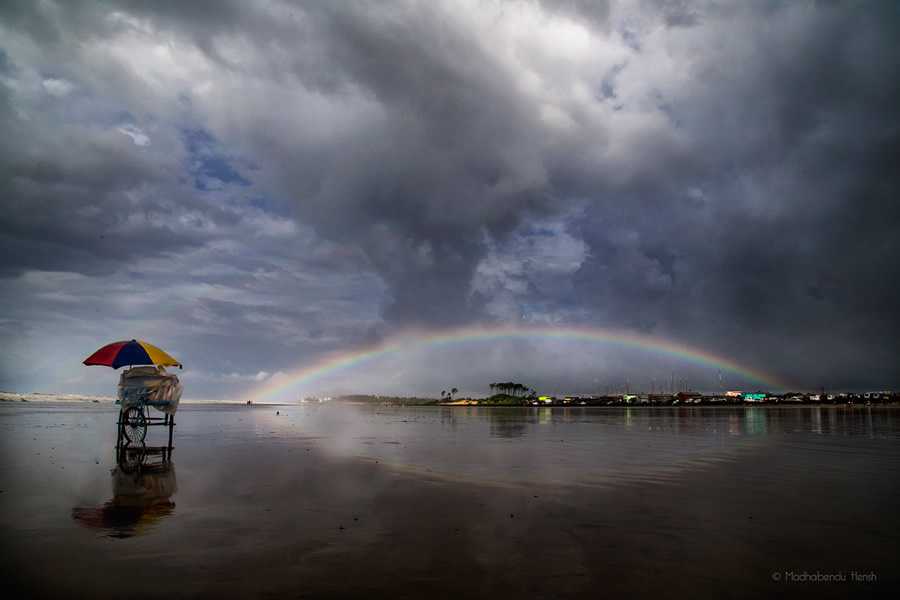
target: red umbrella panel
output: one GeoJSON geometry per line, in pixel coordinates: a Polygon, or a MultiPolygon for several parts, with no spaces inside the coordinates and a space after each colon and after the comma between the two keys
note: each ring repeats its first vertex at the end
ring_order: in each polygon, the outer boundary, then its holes
{"type": "Polygon", "coordinates": [[[109,344],[96,351],[89,357],[82,362],[86,365],[94,365],[107,366],[117,369],[122,366],[143,365],[177,366],[181,368],[181,364],[166,353],[153,345],[133,339],[129,341],[122,341],[109,344]]]}

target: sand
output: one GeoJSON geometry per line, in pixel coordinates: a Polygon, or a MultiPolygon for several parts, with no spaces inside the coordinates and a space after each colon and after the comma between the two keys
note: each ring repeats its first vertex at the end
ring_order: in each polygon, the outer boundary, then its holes
{"type": "MultiPolygon", "coordinates": [[[[93,410],[60,408],[24,417],[10,407],[3,411],[2,530],[4,583],[18,597],[149,598],[450,598],[721,597],[886,597],[900,582],[894,572],[898,534],[897,483],[852,461],[831,469],[809,469],[807,455],[772,443],[725,463],[687,471],[672,480],[593,485],[545,480],[519,481],[429,471],[427,465],[380,460],[379,446],[406,442],[360,433],[358,438],[375,449],[366,456],[335,452],[326,432],[303,428],[302,415],[293,409],[262,408],[216,415],[213,424],[198,425],[213,413],[180,412],[172,467],[144,470],[149,501],[130,526],[86,522],[118,498],[119,509],[130,502],[120,492],[142,486],[139,479],[124,477],[115,463],[108,434],[115,417],[96,405],[93,410]],[[773,581],[773,573],[855,572],[877,574],[877,581],[818,584],[773,581]]],[[[884,466],[896,467],[894,456],[884,466]]]]}

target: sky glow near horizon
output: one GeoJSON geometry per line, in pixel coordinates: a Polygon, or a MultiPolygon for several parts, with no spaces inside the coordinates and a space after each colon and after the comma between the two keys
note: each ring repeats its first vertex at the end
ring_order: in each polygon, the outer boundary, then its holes
{"type": "Polygon", "coordinates": [[[438,397],[444,388],[484,396],[491,381],[519,381],[541,392],[566,393],[683,378],[696,390],[717,391],[719,368],[735,387],[856,390],[900,388],[897,257],[900,253],[900,41],[900,5],[889,1],[863,3],[621,2],[462,0],[451,2],[388,1],[379,3],[201,0],[183,4],[96,0],[3,3],[0,18],[0,390],[111,395],[119,375],[80,362],[106,343],[135,338],[157,345],[184,364],[185,397],[216,399],[357,393],[438,397]]]}

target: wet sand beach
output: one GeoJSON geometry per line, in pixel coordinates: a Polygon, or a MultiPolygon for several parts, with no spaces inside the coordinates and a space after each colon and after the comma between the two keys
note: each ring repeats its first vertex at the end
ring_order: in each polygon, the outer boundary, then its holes
{"type": "Polygon", "coordinates": [[[627,409],[527,409],[184,405],[178,412],[172,465],[145,464],[139,472],[122,472],[114,456],[115,408],[96,404],[1,405],[2,445],[0,512],[4,581],[17,597],[140,598],[391,598],[774,597],[890,597],[900,581],[895,571],[900,543],[899,414],[893,409],[627,409]]]}

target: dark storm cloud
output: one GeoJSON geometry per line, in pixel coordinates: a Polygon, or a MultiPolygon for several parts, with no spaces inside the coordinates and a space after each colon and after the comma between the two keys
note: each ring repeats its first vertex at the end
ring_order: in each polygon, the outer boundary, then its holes
{"type": "Polygon", "coordinates": [[[96,281],[130,293],[130,271],[160,290],[170,285],[193,301],[180,313],[191,350],[218,343],[230,370],[240,371],[241,354],[223,341],[264,335],[276,344],[250,342],[243,348],[265,365],[244,367],[252,375],[290,367],[280,348],[334,350],[412,325],[430,328],[498,322],[616,328],[679,339],[809,386],[896,382],[897,287],[900,94],[896,3],[691,3],[675,0],[617,3],[546,0],[538,3],[146,2],[5,3],[0,13],[0,134],[8,141],[0,150],[0,246],[4,279],[49,299],[53,284],[83,291],[96,281]],[[170,260],[178,276],[157,265],[170,260]]]}
{"type": "Polygon", "coordinates": [[[525,216],[548,211],[548,197],[529,172],[541,164],[520,149],[532,146],[531,109],[517,98],[508,74],[482,48],[476,34],[455,18],[451,7],[399,3],[388,6],[302,4],[288,7],[274,16],[248,7],[211,11],[210,18],[200,18],[205,11],[168,2],[150,9],[141,4],[137,13],[196,41],[211,60],[228,65],[230,59],[216,46],[215,36],[235,32],[255,43],[266,37],[277,60],[259,63],[261,70],[248,77],[295,77],[306,90],[337,97],[356,96],[372,106],[372,121],[353,131],[352,139],[332,138],[311,145],[307,140],[313,132],[277,126],[278,112],[252,116],[256,123],[226,125],[270,168],[275,194],[273,208],[312,224],[327,240],[358,245],[369,257],[371,267],[389,286],[382,315],[394,324],[456,325],[479,316],[478,303],[469,303],[469,284],[474,270],[485,254],[484,234],[504,236],[525,216]],[[309,48],[319,60],[313,63],[304,58],[309,48]]]}
{"type": "Polygon", "coordinates": [[[663,175],[666,187],[608,191],[613,199],[592,204],[585,237],[592,250],[576,279],[582,295],[604,324],[621,323],[682,336],[744,356],[747,361],[769,362],[786,377],[803,371],[808,386],[817,378],[832,385],[857,385],[874,372],[882,380],[892,380],[898,356],[890,341],[900,333],[900,319],[891,299],[899,292],[895,277],[883,276],[895,270],[898,250],[897,146],[900,135],[900,84],[891,74],[900,68],[900,55],[890,33],[898,23],[896,6],[878,4],[884,14],[863,13],[838,3],[811,14],[800,29],[791,26],[791,15],[769,14],[764,19],[787,19],[780,31],[766,30],[749,14],[749,53],[708,53],[698,63],[697,79],[722,74],[721,86],[712,81],[702,85],[707,95],[668,103],[675,122],[688,130],[698,158],[692,165],[672,156],[672,166],[685,167],[663,175]],[[737,68],[741,73],[740,95],[729,85],[737,68]]]}
{"type": "MultiPolygon", "coordinates": [[[[488,44],[455,20],[451,8],[414,4],[389,7],[336,5],[333,13],[312,16],[322,25],[323,58],[361,95],[377,105],[377,125],[346,143],[314,149],[318,155],[307,163],[303,140],[277,140],[278,147],[300,146],[295,170],[282,173],[283,196],[295,202],[295,213],[327,237],[341,243],[351,239],[365,250],[375,271],[390,286],[382,315],[395,324],[451,325],[479,317],[479,305],[469,303],[469,285],[476,266],[485,256],[484,234],[504,236],[526,216],[548,212],[550,201],[540,179],[533,180],[530,170],[543,168],[525,149],[540,143],[531,126],[533,111],[514,94],[514,84],[481,45],[488,44]],[[293,195],[292,191],[308,189],[314,180],[317,190],[308,195],[293,195]]],[[[297,78],[313,86],[320,79],[297,64],[297,78]]]]}

